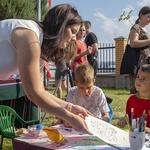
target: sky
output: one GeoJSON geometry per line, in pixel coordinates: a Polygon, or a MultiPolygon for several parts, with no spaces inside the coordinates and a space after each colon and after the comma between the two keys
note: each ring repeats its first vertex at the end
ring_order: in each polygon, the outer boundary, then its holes
{"type": "MultiPolygon", "coordinates": [[[[70,4],[73,6],[75,6],[83,20],[89,20],[92,24],[92,32],[93,32],[97,35],[99,43],[114,43],[114,39],[123,36],[124,38],[128,38],[128,35],[131,27],[135,22],[138,17],[138,14],[140,10],[143,6],[150,6],[150,0],[107,0],[109,1],[103,0],[52,0],[52,7],[59,4],[66,3],[70,4]],[[130,10],[133,10],[130,16],[130,21],[126,20],[123,20],[119,22],[118,19],[119,19],[121,14],[125,11],[126,16],[130,10]]],[[[150,33],[150,25],[146,26],[148,32],[150,33]]]]}

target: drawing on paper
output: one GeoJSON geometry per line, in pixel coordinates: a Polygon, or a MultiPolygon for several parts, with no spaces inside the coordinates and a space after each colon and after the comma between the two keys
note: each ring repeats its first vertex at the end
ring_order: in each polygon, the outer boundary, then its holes
{"type": "Polygon", "coordinates": [[[117,134],[116,130],[115,130],[107,125],[105,123],[104,125],[102,121],[101,123],[99,122],[97,121],[99,120],[91,120],[91,125],[94,130],[94,132],[95,132],[108,141],[118,142],[117,141],[116,132],[117,134]]]}
{"type": "Polygon", "coordinates": [[[128,132],[126,132],[120,129],[115,126],[114,126],[111,124],[99,119],[92,116],[88,116],[87,118],[86,116],[86,122],[88,127],[91,132],[102,140],[109,144],[116,145],[120,145],[120,146],[124,145],[125,146],[129,146],[129,136],[128,132]]]}

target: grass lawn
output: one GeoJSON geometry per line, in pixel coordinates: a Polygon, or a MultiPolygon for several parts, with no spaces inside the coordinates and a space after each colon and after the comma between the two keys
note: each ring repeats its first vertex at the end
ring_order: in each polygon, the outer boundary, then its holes
{"type": "Polygon", "coordinates": [[[114,112],[114,116],[112,122],[110,122],[114,125],[116,125],[117,122],[119,118],[124,116],[125,112],[125,110],[126,102],[129,97],[130,96],[129,91],[128,89],[105,89],[103,88],[104,93],[108,96],[112,98],[113,100],[111,104],[112,107],[114,112]]]}
{"type": "MultiPolygon", "coordinates": [[[[125,108],[126,102],[129,96],[130,96],[129,91],[128,89],[112,89],[102,88],[105,94],[113,99],[112,103],[111,104],[112,107],[114,112],[114,116],[112,122],[110,122],[114,125],[116,125],[117,122],[120,117],[124,116],[125,112],[125,108]]],[[[56,118],[55,117],[47,113],[46,114],[46,116],[43,122],[44,125],[50,126],[52,121],[56,118]]],[[[3,150],[12,150],[12,144],[10,140],[6,139],[4,139],[4,141],[3,150]]],[[[54,87],[50,87],[50,93],[53,93],[55,89],[54,87]]],[[[63,95],[64,99],[66,94],[66,93],[64,90],[63,95]]],[[[45,113],[43,111],[41,114],[41,118],[45,113]]]]}

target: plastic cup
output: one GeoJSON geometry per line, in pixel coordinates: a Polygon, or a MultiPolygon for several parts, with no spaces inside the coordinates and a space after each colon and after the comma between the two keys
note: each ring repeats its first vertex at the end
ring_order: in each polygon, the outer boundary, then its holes
{"type": "Polygon", "coordinates": [[[131,150],[142,150],[143,147],[145,142],[145,132],[135,132],[129,131],[129,138],[130,146],[131,150]]]}
{"type": "Polygon", "coordinates": [[[43,131],[43,125],[42,124],[38,124],[36,125],[32,125],[28,126],[28,133],[29,135],[34,137],[38,137],[41,131],[42,129],[43,131]]]}

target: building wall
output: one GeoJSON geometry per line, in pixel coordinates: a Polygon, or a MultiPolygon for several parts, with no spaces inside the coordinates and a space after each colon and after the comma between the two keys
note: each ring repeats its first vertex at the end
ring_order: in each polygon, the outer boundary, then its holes
{"type": "Polygon", "coordinates": [[[124,75],[108,74],[98,74],[96,78],[96,85],[102,88],[117,88],[115,89],[125,88],[129,89],[129,77],[128,75],[124,75]]]}
{"type": "Polygon", "coordinates": [[[116,75],[119,75],[120,73],[120,67],[122,59],[125,49],[127,43],[127,39],[121,36],[120,37],[113,39],[115,40],[116,54],[116,75]]]}

